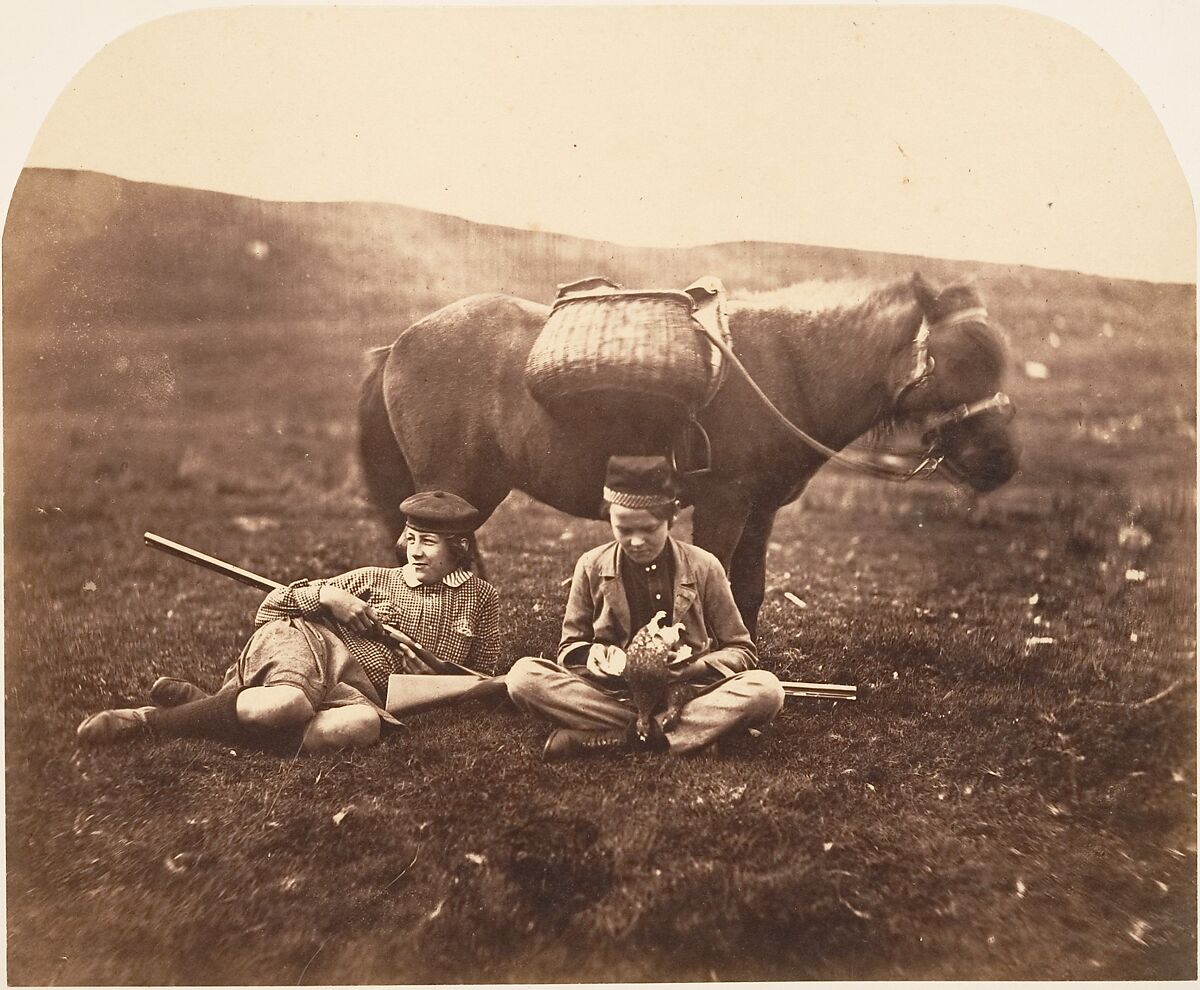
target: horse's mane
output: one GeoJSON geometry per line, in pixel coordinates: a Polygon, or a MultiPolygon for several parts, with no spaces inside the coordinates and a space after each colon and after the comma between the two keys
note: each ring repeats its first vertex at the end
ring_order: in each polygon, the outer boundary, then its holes
{"type": "MultiPolygon", "coordinates": [[[[753,312],[780,311],[797,314],[828,313],[832,311],[863,311],[858,315],[869,315],[870,310],[882,310],[912,299],[912,279],[905,278],[887,283],[862,278],[835,280],[806,280],[783,287],[755,292],[743,290],[731,294],[728,304],[730,314],[753,312]]],[[[969,324],[964,327],[964,334],[979,350],[981,358],[993,373],[1000,375],[1009,361],[1009,343],[1007,334],[992,321],[985,324],[969,324]]],[[[943,289],[930,316],[933,320],[959,309],[983,305],[983,301],[974,285],[970,281],[954,283],[943,289]]]]}
{"type": "Polygon", "coordinates": [[[884,305],[890,304],[903,292],[911,293],[908,280],[886,283],[864,279],[820,280],[814,278],[775,289],[756,292],[736,291],[729,297],[729,312],[742,311],[783,310],[795,313],[811,313],[855,309],[873,303],[884,305]]]}
{"type": "MultiPolygon", "coordinates": [[[[866,279],[808,280],[772,290],[756,292],[741,291],[731,294],[728,308],[732,320],[742,319],[782,326],[799,316],[803,326],[815,321],[831,326],[854,327],[857,331],[870,324],[872,314],[903,304],[911,304],[914,298],[913,277],[885,283],[866,279]]],[[[992,322],[964,324],[961,328],[962,337],[973,346],[985,373],[1001,378],[1009,362],[1008,336],[992,322]]],[[[934,321],[957,310],[984,305],[979,292],[970,281],[954,283],[942,289],[927,316],[934,321]]],[[[863,439],[870,445],[888,439],[899,429],[916,422],[919,417],[908,417],[889,408],[863,439]]]]}
{"type": "MultiPolygon", "coordinates": [[[[835,335],[852,334],[859,336],[870,333],[874,323],[873,316],[906,303],[910,305],[915,301],[911,277],[891,282],[865,279],[807,280],[771,290],[755,292],[737,291],[731,294],[728,304],[731,326],[736,337],[738,327],[747,323],[779,333],[786,340],[797,334],[802,335],[816,327],[835,335]]],[[[899,424],[887,416],[871,430],[872,441],[890,435],[899,424]]]]}

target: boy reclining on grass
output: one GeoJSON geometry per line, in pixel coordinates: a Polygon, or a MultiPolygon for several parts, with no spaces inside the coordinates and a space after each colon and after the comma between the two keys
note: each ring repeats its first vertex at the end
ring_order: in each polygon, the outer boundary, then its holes
{"type": "Polygon", "coordinates": [[[660,457],[614,457],[609,459],[604,495],[615,540],[582,555],[574,571],[556,663],[532,656],[518,660],[506,676],[509,696],[520,709],[557,723],[543,750],[543,758],[552,761],[592,752],[638,748],[684,753],[704,747],[730,732],[767,725],[783,706],[784,693],[774,674],[756,668],[757,653],[735,604],[729,582],[718,559],[704,549],[675,541],[668,533],[676,512],[676,480],[666,460],[660,457]],[[681,644],[691,646],[693,661],[671,669],[672,681],[687,684],[691,694],[674,724],[663,724],[663,712],[651,722],[651,733],[644,742],[635,731],[636,712],[625,680],[607,671],[623,668],[624,653],[634,635],[659,612],[666,612],[665,623],[682,622],[681,644]]]}
{"type": "Polygon", "coordinates": [[[438,657],[492,675],[500,652],[497,590],[470,572],[470,537],[478,513],[467,501],[447,492],[417,493],[400,504],[408,524],[400,539],[409,560],[400,568],[363,567],[325,580],[302,580],[269,593],[257,611],[255,632],[226,675],[221,689],[211,697],[193,683],[175,678],[159,678],[150,689],[151,706],[102,711],[85,719],[76,730],[80,744],[99,745],[146,737],[199,737],[315,751],[374,745],[380,738],[381,723],[398,724],[383,708],[391,673],[432,673],[411,649],[383,638],[383,622],[397,628],[438,657]]]}

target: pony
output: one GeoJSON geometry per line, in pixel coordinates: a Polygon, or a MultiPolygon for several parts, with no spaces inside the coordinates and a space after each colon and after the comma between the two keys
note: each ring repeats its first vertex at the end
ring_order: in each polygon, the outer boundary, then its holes
{"type": "MultiPolygon", "coordinates": [[[[739,609],[752,635],[764,595],[766,549],[777,510],[799,497],[815,473],[845,445],[867,433],[907,424],[925,428],[930,464],[982,493],[1008,482],[1019,466],[1019,446],[1007,397],[1000,391],[1010,361],[1005,334],[989,322],[981,294],[970,281],[939,288],[918,273],[832,303],[799,285],[793,292],[731,302],[728,315],[735,357],[746,373],[732,374],[695,418],[710,441],[709,469],[684,474],[681,503],[694,505],[693,541],[722,560],[739,609]],[[767,396],[787,423],[770,414],[754,386],[767,396]],[[800,429],[815,443],[796,442],[800,429]]],[[[359,401],[359,453],[370,498],[394,539],[405,526],[397,504],[415,491],[442,488],[470,500],[484,522],[514,487],[567,514],[596,519],[607,461],[611,454],[671,453],[671,438],[635,414],[611,416],[552,414],[532,397],[523,378],[527,356],[550,311],[545,305],[502,294],[478,294],[448,305],[405,329],[391,345],[372,350],[359,401]]]]}

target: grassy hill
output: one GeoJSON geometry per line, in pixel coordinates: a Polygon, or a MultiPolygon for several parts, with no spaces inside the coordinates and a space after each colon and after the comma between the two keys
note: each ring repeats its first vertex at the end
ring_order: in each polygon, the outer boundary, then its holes
{"type": "MultiPolygon", "coordinates": [[[[551,300],[556,284],[590,274],[607,274],[628,285],[683,286],[702,274],[718,274],[730,289],[767,289],[811,278],[896,277],[920,268],[937,279],[973,272],[1000,294],[1013,291],[1049,295],[1061,288],[1062,273],[1022,267],[943,261],[900,255],[791,244],[740,242],[682,249],[633,248],[563,235],[498,227],[390,204],[269,202],[213,192],[130,181],[90,172],[27,168],[16,185],[4,233],[5,322],[57,320],[165,320],[224,317],[265,318],[374,316],[422,312],[473,292],[499,290],[539,300],[551,300]]],[[[1073,275],[1107,294],[1120,282],[1073,275]]]]}

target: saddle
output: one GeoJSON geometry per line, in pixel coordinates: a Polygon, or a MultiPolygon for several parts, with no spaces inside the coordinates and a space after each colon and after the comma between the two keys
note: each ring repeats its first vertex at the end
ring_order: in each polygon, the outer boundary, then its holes
{"type": "Polygon", "coordinates": [[[686,474],[709,469],[709,442],[695,415],[712,401],[724,382],[727,369],[724,356],[714,339],[731,346],[723,284],[714,276],[701,277],[683,290],[630,290],[607,278],[594,276],[559,286],[554,305],[526,360],[525,380],[531,394],[554,416],[566,419],[582,410],[612,418],[638,418],[648,433],[668,434],[677,469],[686,474]]]}

